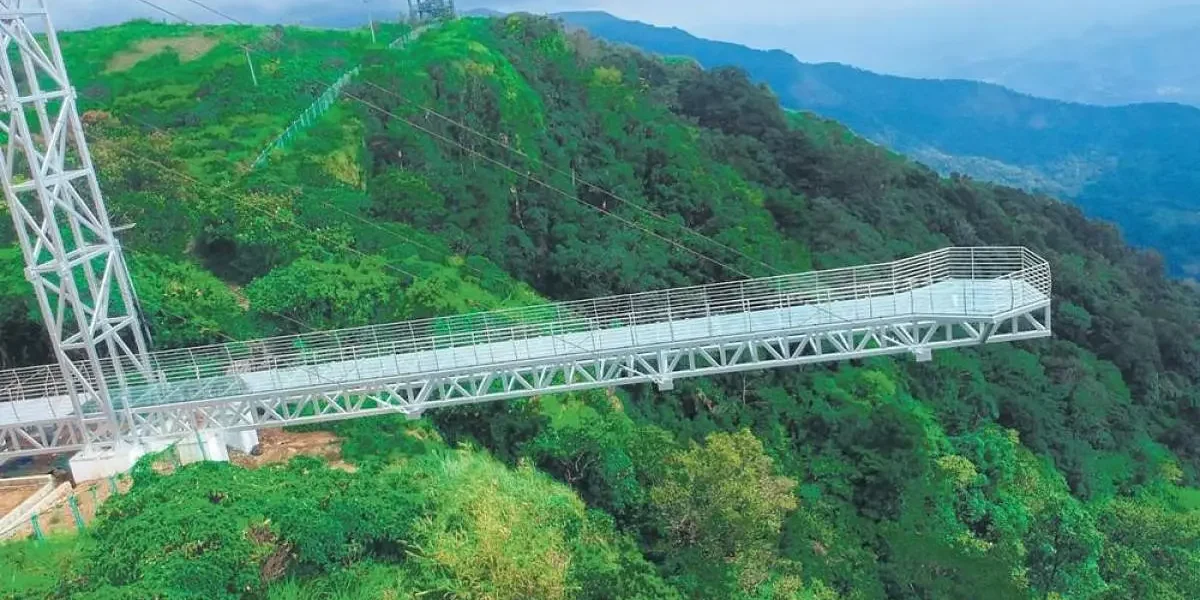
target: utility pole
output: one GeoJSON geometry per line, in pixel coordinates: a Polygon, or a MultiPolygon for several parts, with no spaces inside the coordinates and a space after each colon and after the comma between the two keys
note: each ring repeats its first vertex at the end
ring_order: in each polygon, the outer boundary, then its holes
{"type": "Polygon", "coordinates": [[[254,66],[252,57],[248,45],[244,49],[247,62],[254,86],[258,87],[259,84],[254,66]]]}
{"type": "Polygon", "coordinates": [[[135,437],[128,390],[130,383],[147,383],[152,377],[147,357],[149,339],[141,321],[132,280],[108,215],[76,105],[76,93],[69,80],[54,27],[47,11],[46,0],[0,0],[0,46],[7,50],[0,59],[0,130],[7,142],[0,146],[0,181],[26,263],[26,278],[30,280],[76,415],[79,431],[71,433],[76,442],[99,454],[135,437]]]}
{"type": "Polygon", "coordinates": [[[369,0],[363,0],[364,6],[368,6],[367,10],[368,18],[368,22],[371,33],[372,39],[373,44],[377,43],[376,29],[373,18],[373,11],[368,7],[369,0]]]}

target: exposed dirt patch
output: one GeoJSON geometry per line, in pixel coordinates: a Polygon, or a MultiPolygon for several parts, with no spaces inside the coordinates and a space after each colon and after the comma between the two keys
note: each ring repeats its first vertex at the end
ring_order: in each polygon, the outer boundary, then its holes
{"type": "MultiPolygon", "coordinates": [[[[80,485],[75,488],[74,492],[81,516],[88,527],[92,523],[101,504],[112,495],[108,482],[89,482],[80,485]]],[[[64,500],[41,514],[39,520],[44,533],[50,535],[73,533],[77,532],[77,525],[68,501],[64,500]]],[[[126,479],[118,485],[119,493],[127,492],[132,483],[126,479]]]]}
{"type": "Polygon", "coordinates": [[[335,434],[320,431],[300,433],[288,432],[281,429],[263,429],[258,431],[259,439],[258,455],[248,455],[231,451],[230,458],[232,463],[247,468],[257,468],[265,465],[285,463],[295,456],[308,456],[322,459],[328,462],[330,466],[352,472],[355,468],[341,460],[341,441],[335,434]]]}
{"type": "Polygon", "coordinates": [[[107,72],[119,72],[129,70],[141,62],[157,55],[169,49],[174,51],[179,57],[182,62],[188,62],[201,57],[213,49],[218,44],[217,40],[198,34],[194,34],[185,37],[153,38],[141,41],[133,49],[116,54],[110,60],[107,66],[107,72]]]}
{"type": "MultiPolygon", "coordinates": [[[[38,514],[38,523],[44,535],[76,534],[78,527],[67,497],[58,502],[41,510],[38,514]]],[[[80,514],[86,526],[90,526],[99,508],[113,493],[107,480],[102,482],[87,482],[74,487],[73,491],[80,514]]],[[[11,539],[24,539],[33,535],[32,523],[27,521],[13,533],[11,539]]],[[[123,478],[117,484],[118,493],[127,493],[132,484],[128,478],[123,478]]]]}
{"type": "Polygon", "coordinates": [[[7,515],[28,498],[41,489],[42,485],[31,485],[14,488],[0,488],[0,518],[7,515]]]}

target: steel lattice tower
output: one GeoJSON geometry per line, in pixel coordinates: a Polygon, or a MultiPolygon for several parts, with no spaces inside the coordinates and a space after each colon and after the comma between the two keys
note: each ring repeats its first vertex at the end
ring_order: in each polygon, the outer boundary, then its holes
{"type": "Polygon", "coordinates": [[[409,3],[410,15],[414,17],[416,21],[420,22],[444,20],[453,20],[456,16],[456,11],[454,0],[416,0],[415,7],[412,0],[409,3]]]}
{"type": "Polygon", "coordinates": [[[71,86],[45,0],[0,0],[0,146],[3,190],[26,261],[26,276],[32,285],[59,364],[68,386],[80,427],[78,435],[82,443],[103,448],[130,435],[133,429],[128,404],[121,394],[131,380],[143,382],[150,371],[146,362],[148,339],[141,322],[132,282],[105,206],[77,110],[75,89],[71,86]]]}

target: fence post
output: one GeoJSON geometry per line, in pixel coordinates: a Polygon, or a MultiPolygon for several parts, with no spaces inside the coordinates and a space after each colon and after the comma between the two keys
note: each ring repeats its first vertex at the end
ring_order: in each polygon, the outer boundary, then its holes
{"type": "Polygon", "coordinates": [[[73,493],[68,499],[69,507],[76,524],[77,530],[82,533],[85,528],[85,523],[79,508],[76,496],[73,493]]]}
{"type": "Polygon", "coordinates": [[[35,512],[31,517],[31,524],[33,532],[33,535],[36,541],[40,542],[44,540],[44,534],[42,530],[39,521],[38,516],[35,512]]]}

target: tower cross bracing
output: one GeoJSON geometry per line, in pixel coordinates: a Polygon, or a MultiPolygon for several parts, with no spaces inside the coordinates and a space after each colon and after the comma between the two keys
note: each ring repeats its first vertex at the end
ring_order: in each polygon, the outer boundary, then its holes
{"type": "Polygon", "coordinates": [[[0,97],[0,181],[26,263],[26,278],[31,282],[57,361],[55,376],[61,380],[73,413],[73,427],[81,444],[107,445],[132,434],[132,412],[114,410],[112,399],[123,395],[126,384],[145,380],[150,372],[145,359],[149,343],[139,316],[132,282],[104,203],[76,105],[76,93],[69,81],[57,37],[44,0],[0,0],[0,97]],[[97,409],[92,419],[83,406],[92,402],[97,409]]]}

